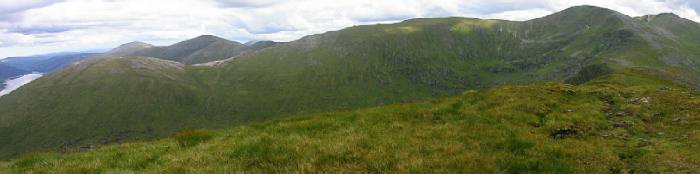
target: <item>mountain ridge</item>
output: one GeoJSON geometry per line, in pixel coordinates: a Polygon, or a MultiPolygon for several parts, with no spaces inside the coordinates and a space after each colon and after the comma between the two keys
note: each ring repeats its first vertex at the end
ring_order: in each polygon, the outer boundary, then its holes
{"type": "Polygon", "coordinates": [[[698,54],[694,48],[698,41],[690,39],[675,40],[661,34],[659,28],[693,39],[694,33],[668,28],[672,24],[646,23],[607,9],[585,6],[572,8],[545,17],[522,22],[465,18],[412,19],[400,23],[359,26],[304,37],[296,41],[279,44],[238,56],[214,66],[160,66],[172,64],[155,59],[129,55],[108,57],[86,65],[80,70],[67,69],[39,79],[16,92],[0,99],[0,119],[7,125],[0,125],[1,142],[13,142],[0,145],[0,157],[10,157],[27,151],[162,137],[182,129],[196,127],[219,128],[284,116],[353,109],[363,107],[416,101],[459,94],[466,90],[484,88],[509,84],[527,84],[535,82],[552,81],[580,84],[613,73],[633,69],[666,79],[689,85],[696,85],[698,54]],[[30,138],[21,139],[28,136],[29,128],[34,128],[30,138]],[[148,69],[155,65],[162,68],[148,69]]]}
{"type": "Polygon", "coordinates": [[[183,41],[167,46],[160,47],[137,41],[124,44],[107,53],[107,55],[116,56],[135,56],[152,57],[175,61],[187,64],[198,64],[211,62],[226,59],[237,56],[244,53],[251,52],[277,44],[274,42],[261,42],[261,44],[255,44],[247,45],[215,36],[211,35],[202,35],[197,37],[183,41]]]}
{"type": "Polygon", "coordinates": [[[134,41],[132,42],[126,43],[119,46],[113,49],[106,53],[106,54],[117,55],[124,55],[135,54],[136,52],[143,51],[144,49],[148,49],[156,46],[143,42],[139,41],[134,41]]]}

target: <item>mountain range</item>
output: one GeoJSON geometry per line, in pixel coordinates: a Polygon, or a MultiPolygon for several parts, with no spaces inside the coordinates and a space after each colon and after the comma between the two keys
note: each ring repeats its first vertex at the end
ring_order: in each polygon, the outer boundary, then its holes
{"type": "Polygon", "coordinates": [[[608,9],[590,6],[577,6],[541,18],[525,21],[511,21],[469,18],[437,18],[411,19],[399,23],[359,26],[308,36],[288,43],[258,42],[249,46],[213,36],[204,36],[165,47],[159,47],[139,42],[125,44],[107,53],[77,62],[63,69],[41,78],[0,99],[0,157],[9,158],[37,150],[69,150],[77,147],[165,137],[186,128],[224,128],[252,122],[311,113],[349,110],[364,107],[388,105],[458,95],[467,90],[550,81],[583,84],[598,78],[631,71],[653,79],[660,79],[692,88],[700,87],[700,24],[671,14],[631,17],[608,9]],[[227,60],[205,66],[192,66],[218,60],[227,60]]]}
{"type": "MultiPolygon", "coordinates": [[[[19,76],[23,74],[27,74],[29,72],[27,71],[10,66],[3,64],[0,63],[0,79],[8,79],[10,78],[19,76]]],[[[0,90],[2,89],[1,87],[0,90]]]]}
{"type": "MultiPolygon", "coordinates": [[[[57,53],[40,55],[25,57],[10,57],[0,60],[0,81],[3,82],[13,78],[32,73],[50,73],[66,66],[67,65],[80,60],[96,55],[96,53],[76,53],[66,52],[64,53],[57,53]]],[[[0,84],[0,90],[4,90],[4,84],[0,84]]]]}
{"type": "Polygon", "coordinates": [[[92,56],[97,55],[97,53],[63,52],[65,53],[56,53],[40,55],[25,57],[10,57],[2,59],[1,63],[19,69],[26,71],[32,72],[49,73],[60,69],[69,64],[92,56]]]}
{"type": "Polygon", "coordinates": [[[203,35],[198,37],[168,46],[160,47],[138,41],[124,44],[106,53],[106,54],[114,56],[132,56],[155,57],[187,64],[197,64],[221,60],[233,57],[246,53],[255,51],[277,44],[276,42],[268,41],[263,41],[257,42],[247,45],[210,35],[203,35]]]}
{"type": "Polygon", "coordinates": [[[105,53],[77,53],[67,52],[55,53],[23,57],[10,57],[3,59],[0,63],[0,79],[4,81],[24,75],[32,73],[51,73],[66,66],[67,65],[86,58],[108,56],[132,56],[155,57],[163,59],[176,61],[187,64],[208,63],[212,63],[237,56],[244,53],[253,52],[280,43],[271,41],[254,41],[244,44],[210,35],[204,35],[192,39],[177,43],[173,45],[160,47],[142,42],[136,41],[124,44],[105,53]]]}

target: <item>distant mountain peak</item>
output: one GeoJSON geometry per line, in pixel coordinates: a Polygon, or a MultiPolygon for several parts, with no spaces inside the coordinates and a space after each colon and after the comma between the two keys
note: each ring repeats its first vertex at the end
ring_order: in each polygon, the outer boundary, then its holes
{"type": "Polygon", "coordinates": [[[194,38],[192,39],[203,38],[213,38],[224,39],[222,38],[214,35],[210,35],[206,34],[208,35],[201,35],[194,38]]]}
{"type": "Polygon", "coordinates": [[[120,47],[153,47],[155,46],[144,42],[138,41],[134,41],[132,42],[126,43],[119,46],[120,47]]]}
{"type": "Polygon", "coordinates": [[[577,6],[573,6],[561,11],[564,12],[570,10],[602,10],[612,12],[616,12],[616,11],[603,7],[596,6],[590,5],[581,5],[577,6]]]}
{"type": "Polygon", "coordinates": [[[564,14],[585,15],[592,15],[611,14],[615,14],[619,13],[619,12],[606,8],[602,7],[587,5],[583,5],[579,6],[575,6],[571,7],[554,14],[564,14]]]}
{"type": "Polygon", "coordinates": [[[653,15],[646,15],[638,17],[636,17],[634,18],[644,22],[651,22],[658,19],[669,21],[686,21],[691,23],[695,23],[693,22],[692,22],[687,19],[683,18],[680,16],[676,14],[672,13],[659,13],[661,14],[653,15]]]}
{"type": "Polygon", "coordinates": [[[152,48],[156,48],[155,47],[154,45],[138,41],[135,41],[124,44],[123,44],[115,48],[108,52],[108,54],[122,55],[126,54],[130,54],[139,51],[152,48]]]}
{"type": "MultiPolygon", "coordinates": [[[[536,23],[540,26],[545,25],[552,24],[556,26],[563,27],[559,32],[563,32],[566,34],[572,34],[578,32],[582,29],[585,29],[591,27],[600,27],[604,26],[609,27],[622,27],[619,25],[627,25],[625,24],[633,25],[634,19],[631,17],[613,10],[601,7],[586,5],[581,6],[574,6],[541,18],[530,20],[527,22],[536,23]]],[[[554,30],[542,28],[543,31],[552,31],[554,30]]]]}
{"type": "Polygon", "coordinates": [[[655,16],[660,16],[658,17],[663,16],[670,17],[681,18],[679,15],[672,13],[668,12],[670,13],[661,13],[655,16]]]}
{"type": "Polygon", "coordinates": [[[191,42],[195,41],[200,42],[212,42],[221,41],[234,42],[217,36],[211,35],[201,35],[197,37],[182,42],[191,42]]]}
{"type": "Polygon", "coordinates": [[[173,47],[177,49],[200,49],[214,43],[225,43],[235,45],[241,45],[243,44],[237,42],[228,40],[217,36],[211,35],[200,35],[200,36],[187,40],[182,41],[170,46],[171,47],[173,47]]]}
{"type": "Polygon", "coordinates": [[[156,46],[141,42],[131,42],[122,45],[103,55],[120,56],[138,56],[159,58],[163,59],[176,61],[181,63],[190,64],[196,64],[220,60],[231,58],[241,54],[258,50],[269,47],[276,44],[276,42],[268,41],[261,41],[251,45],[245,45],[238,42],[212,35],[201,35],[194,38],[178,42],[174,44],[166,46],[156,46]]]}
{"type": "Polygon", "coordinates": [[[266,40],[250,40],[252,41],[245,42],[244,45],[249,46],[255,45],[255,44],[263,42],[272,42],[274,41],[266,40]]]}

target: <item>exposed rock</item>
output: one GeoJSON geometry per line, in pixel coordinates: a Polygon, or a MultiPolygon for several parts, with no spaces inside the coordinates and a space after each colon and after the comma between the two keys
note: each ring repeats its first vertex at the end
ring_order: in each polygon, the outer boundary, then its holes
{"type": "Polygon", "coordinates": [[[650,97],[640,97],[636,98],[633,98],[629,100],[629,103],[640,105],[638,104],[646,104],[650,102],[650,97]]]}
{"type": "Polygon", "coordinates": [[[564,127],[566,128],[561,128],[557,129],[550,134],[551,137],[555,139],[562,139],[572,137],[578,134],[578,132],[576,129],[569,127],[564,127]]]}
{"type": "Polygon", "coordinates": [[[632,122],[627,121],[623,121],[621,122],[617,122],[612,124],[613,127],[618,128],[630,128],[634,126],[634,123],[632,122]]]}

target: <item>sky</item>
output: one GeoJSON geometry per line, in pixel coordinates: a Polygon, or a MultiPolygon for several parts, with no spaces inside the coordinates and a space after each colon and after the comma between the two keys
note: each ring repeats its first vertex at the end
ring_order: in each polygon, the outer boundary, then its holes
{"type": "Polygon", "coordinates": [[[700,0],[335,0],[331,1],[325,0],[0,0],[0,58],[12,56],[23,56],[66,51],[106,50],[131,41],[141,41],[157,45],[167,45],[206,34],[216,35],[231,40],[242,42],[257,40],[292,41],[307,35],[342,29],[349,26],[381,23],[392,23],[412,18],[425,17],[444,17],[453,16],[516,20],[520,21],[541,17],[576,5],[593,5],[612,9],[630,16],[637,16],[670,12],[691,20],[700,21],[700,0]]]}

